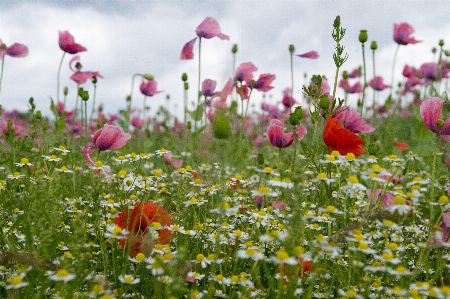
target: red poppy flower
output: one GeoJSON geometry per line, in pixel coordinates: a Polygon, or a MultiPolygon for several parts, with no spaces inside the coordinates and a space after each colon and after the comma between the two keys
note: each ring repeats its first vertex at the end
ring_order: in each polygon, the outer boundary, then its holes
{"type": "Polygon", "coordinates": [[[395,147],[401,150],[408,150],[409,146],[406,142],[396,142],[395,145],[395,147]]]}
{"type": "Polygon", "coordinates": [[[326,123],[323,136],[323,142],[327,145],[329,153],[334,150],[338,151],[341,155],[345,155],[349,153],[353,153],[357,157],[361,154],[367,152],[362,146],[364,143],[363,139],[351,131],[343,127],[343,126],[338,120],[333,118],[329,116],[326,123]]]}
{"type": "MultiPolygon", "coordinates": [[[[311,261],[303,260],[303,259],[299,257],[297,265],[295,265],[281,264],[278,268],[277,272],[287,276],[288,279],[293,277],[298,274],[298,277],[304,277],[304,275],[312,269],[312,263],[311,261]]],[[[288,282],[285,278],[283,283],[288,284],[288,282]]]]}
{"type": "MultiPolygon", "coordinates": [[[[123,229],[127,229],[130,233],[128,239],[128,241],[131,247],[130,255],[134,255],[140,252],[141,247],[147,233],[149,231],[148,228],[152,223],[156,222],[160,223],[163,228],[158,231],[159,237],[157,241],[158,243],[165,244],[171,239],[172,233],[170,229],[164,227],[169,227],[172,223],[169,213],[165,209],[158,205],[151,202],[146,202],[144,203],[137,203],[134,207],[130,215],[130,210],[126,209],[117,215],[114,221],[115,224],[123,229]]],[[[121,240],[120,244],[123,248],[125,244],[125,240],[121,240]]]]}

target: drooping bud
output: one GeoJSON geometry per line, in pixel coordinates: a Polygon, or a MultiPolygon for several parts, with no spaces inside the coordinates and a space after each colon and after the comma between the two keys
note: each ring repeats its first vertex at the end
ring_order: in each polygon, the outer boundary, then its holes
{"type": "Polygon", "coordinates": [[[92,78],[92,83],[94,84],[98,83],[96,82],[98,81],[96,76],[94,75],[92,78]]]}
{"type": "Polygon", "coordinates": [[[78,71],[80,71],[82,68],[82,64],[80,62],[76,62],[75,67],[77,70],[78,71]]]}
{"type": "Polygon", "coordinates": [[[361,43],[365,43],[368,39],[368,35],[367,30],[360,30],[359,39],[359,40],[361,43]]]}
{"type": "Polygon", "coordinates": [[[182,81],[185,82],[187,81],[188,77],[187,73],[183,73],[181,77],[182,81]]]}
{"type": "Polygon", "coordinates": [[[66,85],[63,90],[64,97],[65,96],[69,95],[68,94],[69,89],[68,88],[66,85]]]}
{"type": "Polygon", "coordinates": [[[232,47],[232,52],[233,54],[237,53],[238,49],[237,43],[236,45],[235,43],[232,47]]]}
{"type": "Polygon", "coordinates": [[[444,53],[446,57],[450,57],[450,50],[445,50],[444,53]]]}
{"type": "Polygon", "coordinates": [[[154,76],[150,74],[144,74],[143,77],[147,80],[151,81],[154,80],[154,76]]]}
{"type": "Polygon", "coordinates": [[[437,48],[435,47],[432,48],[432,52],[434,55],[437,51],[437,48]]]}
{"type": "Polygon", "coordinates": [[[330,100],[328,96],[329,95],[322,95],[320,98],[319,103],[319,107],[324,110],[330,109],[329,108],[330,100]]]}
{"type": "Polygon", "coordinates": [[[289,50],[290,54],[293,54],[295,51],[295,46],[292,44],[289,45],[289,50]]]}
{"type": "Polygon", "coordinates": [[[371,44],[371,50],[376,50],[377,48],[377,42],[376,41],[372,41],[371,44]]]}

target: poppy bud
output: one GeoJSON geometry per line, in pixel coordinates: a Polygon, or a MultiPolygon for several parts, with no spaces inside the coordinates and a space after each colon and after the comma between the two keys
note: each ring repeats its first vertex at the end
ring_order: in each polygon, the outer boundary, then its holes
{"type": "Polygon", "coordinates": [[[42,114],[40,110],[37,110],[35,115],[37,120],[41,120],[42,118],[42,114]]]}
{"type": "Polygon", "coordinates": [[[64,97],[65,96],[69,95],[68,94],[68,90],[69,90],[67,86],[65,86],[63,90],[64,97]]]}
{"type": "Polygon", "coordinates": [[[361,43],[365,43],[368,39],[368,35],[367,30],[360,30],[359,39],[359,40],[361,43]]]}
{"type": "Polygon", "coordinates": [[[131,98],[132,99],[130,95],[129,94],[126,98],[126,102],[131,102],[131,98]]]}
{"type": "Polygon", "coordinates": [[[290,46],[289,44],[289,51],[292,55],[295,51],[295,47],[292,43],[290,46]]]}
{"type": "Polygon", "coordinates": [[[368,153],[371,155],[376,155],[378,151],[378,148],[376,144],[373,143],[369,145],[368,149],[368,153]]]}
{"type": "Polygon", "coordinates": [[[337,28],[340,27],[340,16],[338,15],[335,19],[333,25],[333,27],[337,28]]]}
{"type": "Polygon", "coordinates": [[[295,126],[299,124],[300,120],[298,116],[294,113],[290,113],[292,114],[289,114],[289,123],[293,126],[295,126]]]}
{"type": "Polygon", "coordinates": [[[78,71],[80,71],[82,67],[82,64],[80,62],[76,62],[75,67],[78,71]]]}
{"type": "Polygon", "coordinates": [[[439,45],[440,47],[444,46],[444,40],[442,39],[440,40],[439,41],[439,45]]]}
{"type": "Polygon", "coordinates": [[[95,84],[97,83],[97,78],[94,74],[94,76],[92,76],[92,83],[95,84]]]}
{"type": "Polygon", "coordinates": [[[238,49],[237,43],[236,45],[235,43],[232,47],[232,52],[233,54],[237,53],[238,49]]]}
{"type": "Polygon", "coordinates": [[[151,81],[154,80],[154,76],[150,74],[144,74],[143,77],[147,80],[151,81]]]}
{"type": "Polygon", "coordinates": [[[35,98],[31,97],[30,96],[29,103],[31,107],[31,109],[33,112],[36,106],[34,103],[34,99],[35,98]]]}
{"type": "Polygon", "coordinates": [[[329,108],[330,100],[328,96],[329,95],[322,95],[320,98],[319,103],[319,107],[324,110],[330,109],[329,108]]]}
{"type": "Polygon", "coordinates": [[[346,79],[347,79],[349,75],[348,72],[349,71],[343,71],[343,78],[346,79]]]}
{"type": "Polygon", "coordinates": [[[304,114],[303,109],[301,106],[297,106],[295,109],[294,113],[298,116],[300,120],[303,119],[304,114]]]}
{"type": "Polygon", "coordinates": [[[263,154],[259,153],[257,156],[257,161],[258,165],[263,165],[264,163],[264,158],[263,154]]]}
{"type": "Polygon", "coordinates": [[[442,119],[438,119],[436,122],[437,125],[439,129],[442,129],[443,126],[445,121],[442,119]]]}
{"type": "Polygon", "coordinates": [[[215,113],[213,121],[212,120],[213,132],[214,136],[218,139],[225,139],[229,137],[231,133],[231,129],[230,120],[226,114],[222,111],[218,110],[215,113]]]}
{"type": "Polygon", "coordinates": [[[188,77],[187,73],[183,73],[181,78],[183,82],[186,82],[188,78],[188,77]]]}
{"type": "Polygon", "coordinates": [[[189,84],[190,83],[186,82],[184,84],[184,89],[187,90],[189,89],[189,84]]]}
{"type": "Polygon", "coordinates": [[[450,57],[450,50],[445,50],[444,53],[446,57],[450,57]]]}
{"type": "Polygon", "coordinates": [[[377,42],[376,41],[372,41],[371,45],[371,49],[374,50],[378,49],[377,48],[377,42]]]}
{"type": "Polygon", "coordinates": [[[434,55],[437,51],[437,48],[435,47],[432,48],[432,52],[434,55]]]}
{"type": "Polygon", "coordinates": [[[188,121],[186,125],[187,129],[190,130],[192,126],[192,125],[191,121],[188,121]]]}

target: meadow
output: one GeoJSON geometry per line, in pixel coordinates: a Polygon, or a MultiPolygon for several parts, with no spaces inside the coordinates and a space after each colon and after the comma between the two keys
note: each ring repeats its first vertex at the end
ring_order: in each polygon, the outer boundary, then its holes
{"type": "MultiPolygon", "coordinates": [[[[201,43],[213,38],[228,39],[215,19],[207,17],[195,30],[196,36],[181,49],[180,60],[199,59],[198,79],[180,73],[180,85],[185,91],[183,117],[177,116],[163,106],[150,115],[147,100],[159,92],[156,79],[150,74],[133,74],[131,90],[121,110],[107,116],[95,102],[96,84],[102,73],[83,71],[77,53],[87,51],[68,31],[60,31],[58,43],[62,51],[56,92],[49,104],[53,115],[44,116],[31,97],[28,111],[0,111],[0,298],[407,298],[450,298],[450,180],[449,175],[450,107],[448,99],[450,67],[444,41],[433,41],[435,62],[415,61],[413,65],[395,65],[395,57],[402,47],[420,42],[414,38],[414,28],[407,23],[394,24],[393,40],[398,46],[393,56],[393,72],[403,72],[402,82],[385,83],[394,74],[375,74],[377,42],[368,43],[367,31],[361,30],[359,37],[363,55],[360,66],[345,66],[347,56],[342,40],[345,32],[339,16],[329,24],[335,44],[335,79],[310,74],[298,100],[291,97],[294,78],[276,102],[263,101],[260,109],[248,109],[253,97],[260,97],[271,89],[277,74],[261,73],[252,62],[239,63],[227,83],[201,77],[201,43]],[[78,96],[75,103],[67,101],[67,89],[59,84],[59,73],[71,56],[72,80],[77,84],[78,96]],[[187,92],[191,88],[199,91],[194,110],[188,106],[187,92]],[[145,98],[142,104],[133,93],[135,80],[145,98]],[[348,97],[358,97],[358,106],[348,106],[348,97]],[[382,99],[379,92],[385,89],[391,90],[388,97],[382,99]],[[338,89],[344,90],[345,98],[335,96],[338,89]]],[[[7,45],[0,41],[1,77],[13,61],[7,56],[19,58],[28,55],[28,47],[18,43],[7,45]]],[[[292,59],[315,59],[320,54],[314,51],[296,55],[294,45],[286,45],[286,53],[292,59]]],[[[234,61],[238,56],[238,45],[229,49],[234,61]]]]}

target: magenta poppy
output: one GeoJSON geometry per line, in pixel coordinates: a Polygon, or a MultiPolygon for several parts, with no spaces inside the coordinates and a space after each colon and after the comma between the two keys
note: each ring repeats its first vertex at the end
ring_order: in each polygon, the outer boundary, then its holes
{"type": "Polygon", "coordinates": [[[140,92],[146,96],[152,96],[158,93],[163,92],[161,91],[157,91],[157,82],[154,80],[142,80],[140,87],[140,92]]]}
{"type": "Polygon", "coordinates": [[[298,102],[293,98],[291,98],[291,90],[290,88],[286,88],[283,92],[283,94],[282,103],[285,108],[289,108],[298,102]]]}
{"type": "Polygon", "coordinates": [[[73,68],[72,67],[72,63],[79,60],[80,59],[79,55],[76,55],[70,60],[69,65],[70,69],[74,72],[71,76],[70,78],[78,84],[80,85],[85,83],[88,80],[92,80],[94,77],[99,78],[103,78],[103,76],[98,72],[92,72],[90,71],[82,72],[73,68]]]}
{"type": "Polygon", "coordinates": [[[368,84],[371,87],[375,90],[380,91],[385,90],[383,89],[391,88],[391,86],[389,85],[384,84],[383,79],[381,76],[376,76],[375,78],[370,80],[368,84]]]}
{"type": "Polygon", "coordinates": [[[75,43],[74,37],[67,31],[60,31],[59,34],[59,45],[61,49],[62,50],[70,54],[76,54],[87,50],[86,48],[79,44],[75,43]]]}
{"type": "Polygon", "coordinates": [[[332,117],[338,120],[343,124],[344,128],[349,130],[355,133],[370,133],[376,130],[375,128],[367,124],[358,112],[354,110],[347,106],[343,106],[336,111],[336,113],[332,117]]]}
{"type": "Polygon", "coordinates": [[[259,91],[266,92],[272,89],[274,87],[269,85],[275,80],[276,76],[272,74],[261,74],[257,81],[254,83],[252,87],[257,90],[259,91]]]}
{"type": "Polygon", "coordinates": [[[275,147],[282,148],[288,147],[292,144],[294,140],[294,136],[292,132],[290,133],[285,133],[284,130],[283,126],[281,121],[277,119],[272,119],[270,124],[267,128],[266,131],[268,139],[271,145],[275,147]]]}
{"type": "Polygon", "coordinates": [[[219,97],[220,97],[220,101],[225,102],[228,96],[231,95],[235,86],[235,82],[230,77],[229,79],[222,90],[218,93],[219,97]]]}
{"type": "Polygon", "coordinates": [[[212,97],[218,94],[215,92],[215,90],[217,83],[215,80],[207,79],[205,79],[202,83],[202,92],[203,96],[208,97],[212,97]]]}
{"type": "MultiPolygon", "coordinates": [[[[198,37],[203,38],[210,39],[214,37],[218,37],[222,40],[228,40],[229,36],[226,35],[221,32],[220,27],[217,21],[211,17],[207,17],[196,29],[196,33],[198,37]]],[[[190,60],[194,58],[193,48],[197,38],[194,38],[185,44],[181,51],[180,58],[182,60],[190,60]]]]}
{"type": "Polygon", "coordinates": [[[350,85],[348,79],[341,79],[339,83],[339,87],[343,88],[347,93],[352,94],[357,93],[361,93],[363,92],[363,88],[360,82],[356,82],[354,85],[350,85]]]}
{"type": "Polygon", "coordinates": [[[402,45],[415,44],[422,41],[417,40],[413,37],[411,36],[414,32],[415,31],[413,27],[409,24],[405,22],[398,24],[394,24],[394,31],[393,36],[394,40],[397,44],[402,45]]]}
{"type": "Polygon", "coordinates": [[[253,80],[253,72],[257,71],[259,69],[255,66],[254,66],[252,62],[247,62],[239,65],[236,70],[235,76],[237,81],[241,82],[245,82],[250,85],[252,78],[253,80]]]}
{"type": "Polygon", "coordinates": [[[6,45],[2,43],[2,40],[0,40],[0,60],[3,59],[4,55],[7,55],[11,57],[15,57],[18,58],[27,56],[29,52],[28,51],[28,47],[22,44],[16,43],[8,47],[6,47],[6,45]]]}
{"type": "Polygon", "coordinates": [[[431,131],[439,135],[441,139],[446,141],[450,141],[450,118],[447,118],[444,122],[441,118],[442,114],[442,108],[445,100],[435,97],[431,97],[433,98],[428,98],[424,100],[420,106],[420,114],[426,127],[431,131]]]}
{"type": "Polygon", "coordinates": [[[436,80],[437,76],[438,65],[436,63],[430,62],[432,63],[426,63],[422,64],[419,70],[423,78],[430,81],[436,80]]]}
{"type": "Polygon", "coordinates": [[[312,59],[316,59],[320,56],[319,55],[316,51],[311,51],[301,54],[297,55],[298,57],[312,59]]]}

